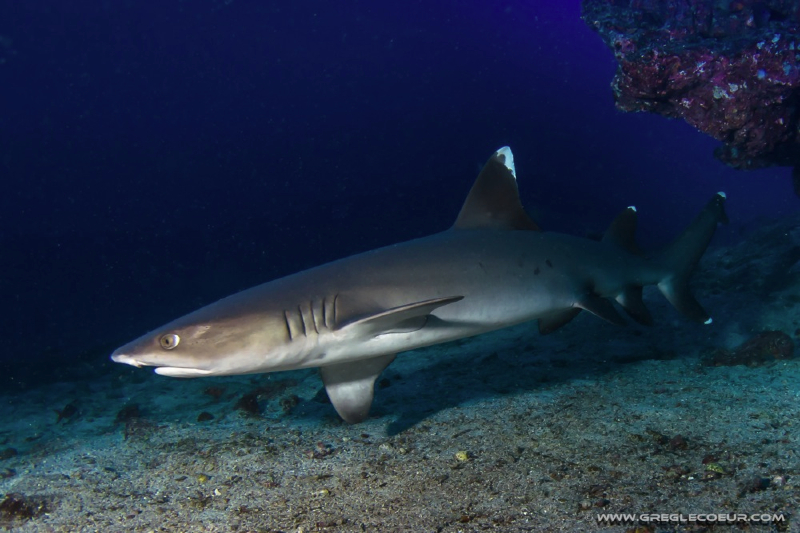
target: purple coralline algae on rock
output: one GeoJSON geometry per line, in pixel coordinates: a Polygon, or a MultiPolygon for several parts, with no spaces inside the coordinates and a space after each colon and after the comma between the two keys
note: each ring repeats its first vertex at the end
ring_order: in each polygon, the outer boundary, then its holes
{"type": "Polygon", "coordinates": [[[793,167],[795,191],[800,196],[800,2],[796,0],[582,0],[583,20],[599,34],[614,53],[619,65],[612,87],[617,107],[624,111],[647,111],[683,120],[723,143],[714,153],[720,160],[736,169],[753,169],[776,165],[793,167]]]}

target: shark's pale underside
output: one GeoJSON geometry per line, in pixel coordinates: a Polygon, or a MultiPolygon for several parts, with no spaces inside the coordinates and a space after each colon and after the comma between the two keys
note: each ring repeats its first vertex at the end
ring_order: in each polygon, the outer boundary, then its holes
{"type": "Polygon", "coordinates": [[[537,319],[541,333],[548,333],[568,323],[583,309],[617,325],[625,322],[611,301],[615,300],[637,323],[652,324],[652,319],[642,300],[642,286],[655,284],[676,308],[693,320],[710,324],[711,319],[688,290],[688,279],[711,239],[718,223],[726,221],[723,192],[716,194],[681,236],[659,253],[644,255],[635,244],[636,208],[628,207],[615,219],[601,241],[541,231],[520,206],[512,151],[505,146],[491,156],[476,180],[453,227],[440,233],[351,256],[248,289],[223,299],[176,320],[114,351],[112,360],[137,366],[153,366],[159,375],[182,377],[230,375],[318,367],[330,400],[342,419],[356,423],[368,417],[375,379],[393,361],[396,353],[470,336],[537,319]]]}

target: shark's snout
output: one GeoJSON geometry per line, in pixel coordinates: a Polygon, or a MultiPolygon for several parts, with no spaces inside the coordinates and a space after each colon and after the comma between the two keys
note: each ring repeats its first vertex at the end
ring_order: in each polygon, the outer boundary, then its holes
{"type": "Polygon", "coordinates": [[[118,363],[122,363],[131,365],[139,368],[143,366],[143,363],[128,355],[115,351],[111,356],[111,360],[118,363]]]}
{"type": "Polygon", "coordinates": [[[132,350],[135,355],[130,355],[131,352],[125,346],[114,351],[110,356],[111,360],[117,363],[124,363],[138,368],[147,367],[154,367],[167,366],[168,363],[151,354],[136,354],[136,350],[132,350]]]}

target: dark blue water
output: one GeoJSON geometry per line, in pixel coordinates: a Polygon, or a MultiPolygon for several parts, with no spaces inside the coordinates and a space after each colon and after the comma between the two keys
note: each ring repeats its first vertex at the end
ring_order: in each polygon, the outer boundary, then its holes
{"type": "Polygon", "coordinates": [[[786,168],[744,174],[726,168],[711,157],[715,143],[684,124],[654,116],[622,114],[614,110],[609,83],[615,67],[611,54],[579,18],[579,6],[547,1],[276,2],[237,0],[82,1],[62,2],[27,0],[0,4],[0,297],[3,303],[0,356],[6,377],[30,383],[44,374],[18,374],[18,360],[67,375],[104,361],[110,349],[182,313],[234,291],[344,255],[441,230],[451,224],[482,162],[505,143],[514,149],[523,202],[543,228],[582,234],[600,231],[618,210],[635,203],[641,215],[641,242],[644,247],[660,245],[684,225],[716,190],[727,190],[732,225],[718,236],[719,242],[731,242],[761,219],[797,210],[786,168]]]}

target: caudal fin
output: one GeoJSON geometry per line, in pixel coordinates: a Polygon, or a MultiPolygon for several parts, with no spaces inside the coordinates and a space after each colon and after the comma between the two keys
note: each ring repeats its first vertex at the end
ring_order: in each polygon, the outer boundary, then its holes
{"type": "Polygon", "coordinates": [[[691,319],[703,323],[710,324],[712,319],[690,292],[689,283],[692,273],[712,238],[718,224],[729,222],[723,206],[727,196],[722,192],[718,192],[685,231],[672,243],[656,257],[656,261],[664,268],[665,275],[658,283],[658,287],[661,292],[676,309],[691,319]]]}

